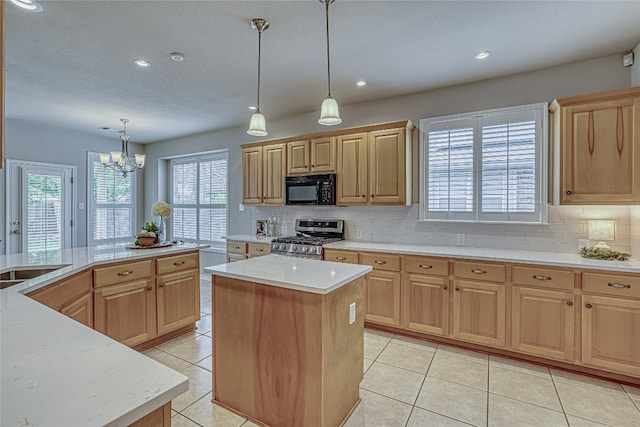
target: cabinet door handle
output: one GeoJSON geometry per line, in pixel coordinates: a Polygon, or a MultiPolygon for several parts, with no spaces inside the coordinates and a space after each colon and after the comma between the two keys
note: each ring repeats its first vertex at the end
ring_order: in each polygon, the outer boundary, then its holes
{"type": "Polygon", "coordinates": [[[592,304],[588,303],[584,306],[588,309],[591,309],[592,308],[592,304]]]}
{"type": "Polygon", "coordinates": [[[336,260],[345,260],[348,258],[344,257],[336,256],[336,260]]]}
{"type": "Polygon", "coordinates": [[[571,195],[572,193],[572,191],[571,190],[567,190],[566,193],[567,195],[571,195]]]}
{"type": "Polygon", "coordinates": [[[429,269],[434,268],[431,265],[421,264],[418,266],[423,269],[429,269]]]}
{"type": "Polygon", "coordinates": [[[459,291],[458,292],[461,290],[459,289],[461,288],[457,287],[456,286],[455,291],[459,291]]]}
{"type": "Polygon", "coordinates": [[[317,167],[313,164],[310,166],[313,168],[317,167]]]}
{"type": "Polygon", "coordinates": [[[152,291],[154,289],[152,288],[154,287],[151,286],[147,287],[148,292],[149,291],[152,291]]]}
{"type": "Polygon", "coordinates": [[[486,274],[487,272],[486,270],[476,269],[471,269],[471,272],[475,274],[486,274]]]}
{"type": "Polygon", "coordinates": [[[161,288],[165,287],[165,284],[164,283],[160,283],[159,286],[161,288]]]}
{"type": "Polygon", "coordinates": [[[567,306],[573,306],[573,302],[572,301],[568,301],[566,302],[567,306]]]}
{"type": "Polygon", "coordinates": [[[173,265],[175,266],[179,266],[185,264],[185,261],[184,260],[179,262],[174,262],[173,265]]]}
{"type": "Polygon", "coordinates": [[[127,276],[133,274],[133,272],[131,269],[130,271],[126,271],[118,272],[117,275],[120,276],[127,276]]]}
{"type": "Polygon", "coordinates": [[[371,194],[371,198],[374,198],[376,196],[373,194],[371,194]]]}
{"type": "Polygon", "coordinates": [[[443,287],[443,290],[447,290],[448,288],[447,284],[446,286],[445,284],[443,287]]]}
{"type": "Polygon", "coordinates": [[[609,285],[607,286],[617,288],[623,288],[630,289],[631,287],[631,285],[630,284],[612,283],[611,282],[607,284],[609,285]]]}
{"type": "Polygon", "coordinates": [[[377,260],[373,262],[375,262],[375,264],[381,265],[386,264],[386,261],[377,260]]]}
{"type": "Polygon", "coordinates": [[[553,279],[549,276],[533,275],[532,277],[537,280],[547,281],[553,279]]]}
{"type": "Polygon", "coordinates": [[[362,199],[363,198],[367,197],[365,195],[361,195],[362,199]]]}

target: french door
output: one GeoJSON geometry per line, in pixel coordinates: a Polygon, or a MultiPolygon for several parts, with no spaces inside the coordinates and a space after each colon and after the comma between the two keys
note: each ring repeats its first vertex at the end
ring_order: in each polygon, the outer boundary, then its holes
{"type": "Polygon", "coordinates": [[[74,202],[73,179],[76,174],[76,166],[21,161],[7,159],[6,193],[7,197],[6,233],[7,253],[27,253],[33,256],[72,247],[74,243],[73,220],[73,211],[72,207],[74,202]]]}

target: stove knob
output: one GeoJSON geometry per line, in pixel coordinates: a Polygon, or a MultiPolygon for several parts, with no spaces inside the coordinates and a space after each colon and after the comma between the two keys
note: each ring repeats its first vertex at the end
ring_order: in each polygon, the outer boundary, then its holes
{"type": "Polygon", "coordinates": [[[307,246],[303,246],[302,248],[302,252],[305,253],[308,251],[308,247],[307,246]]]}
{"type": "Polygon", "coordinates": [[[316,248],[314,247],[310,247],[309,249],[309,253],[313,254],[314,253],[316,252],[316,248]]]}
{"type": "Polygon", "coordinates": [[[291,251],[294,252],[297,250],[297,246],[296,245],[292,245],[291,247],[291,251]]]}
{"type": "Polygon", "coordinates": [[[281,250],[285,250],[286,248],[286,244],[282,243],[284,244],[280,244],[279,249],[281,250]]]}

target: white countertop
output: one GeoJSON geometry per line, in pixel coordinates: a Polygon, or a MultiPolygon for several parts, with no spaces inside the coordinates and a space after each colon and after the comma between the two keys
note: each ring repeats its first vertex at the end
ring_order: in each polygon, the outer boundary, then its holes
{"type": "Polygon", "coordinates": [[[244,234],[239,234],[237,235],[231,235],[226,237],[226,241],[236,241],[254,243],[270,243],[275,237],[257,237],[256,235],[244,234]]]}
{"type": "Polygon", "coordinates": [[[373,269],[369,266],[330,262],[326,261],[306,259],[273,254],[216,266],[206,267],[204,271],[217,275],[247,281],[296,290],[320,294],[327,294],[364,275],[373,269]]]}
{"type": "Polygon", "coordinates": [[[403,254],[423,255],[456,258],[473,259],[502,262],[512,262],[589,269],[606,270],[631,273],[640,273],[640,260],[632,258],[627,261],[608,261],[583,258],[578,254],[545,252],[537,251],[507,250],[499,249],[441,246],[414,245],[410,244],[380,243],[349,241],[344,240],[324,245],[324,248],[344,250],[384,252],[403,254]]]}
{"type": "Polygon", "coordinates": [[[23,294],[95,265],[120,260],[128,260],[195,250],[206,246],[184,244],[163,248],[146,250],[78,248],[59,251],[37,259],[24,254],[0,256],[0,272],[14,267],[63,264],[68,266],[46,275],[0,291],[0,386],[0,426],[126,426],[188,390],[188,378],[148,357],[33,300],[23,294]]]}

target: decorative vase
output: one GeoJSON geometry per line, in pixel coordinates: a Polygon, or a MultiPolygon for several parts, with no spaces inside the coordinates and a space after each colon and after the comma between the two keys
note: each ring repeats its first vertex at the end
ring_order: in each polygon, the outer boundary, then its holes
{"type": "Polygon", "coordinates": [[[158,242],[161,243],[168,241],[169,241],[167,225],[167,217],[161,216],[159,216],[158,225],[159,230],[158,235],[158,242]]]}

